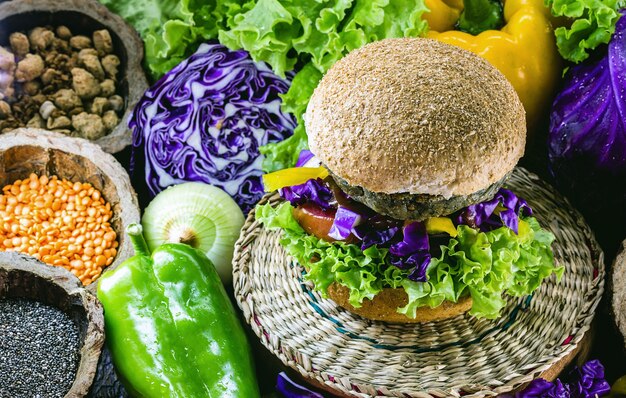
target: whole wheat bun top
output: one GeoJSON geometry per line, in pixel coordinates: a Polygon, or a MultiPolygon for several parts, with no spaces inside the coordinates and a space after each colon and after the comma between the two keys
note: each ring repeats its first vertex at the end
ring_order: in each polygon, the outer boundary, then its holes
{"type": "Polygon", "coordinates": [[[525,111],[513,87],[499,71],[485,60],[468,51],[430,39],[407,38],[384,40],[372,43],[350,53],[334,65],[325,75],[311,97],[305,117],[310,149],[328,169],[348,182],[374,192],[441,195],[447,197],[470,194],[497,182],[514,167],[523,154],[526,136],[525,111]]]}

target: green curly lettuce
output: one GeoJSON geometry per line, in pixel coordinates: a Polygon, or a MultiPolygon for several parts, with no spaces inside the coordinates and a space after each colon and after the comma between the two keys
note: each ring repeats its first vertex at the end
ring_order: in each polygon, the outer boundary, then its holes
{"type": "Polygon", "coordinates": [[[206,1],[190,0],[175,1],[171,0],[99,0],[113,12],[121,16],[138,31],[145,44],[145,66],[154,80],[159,78],[183,60],[196,51],[199,44],[207,40],[217,38],[218,30],[226,27],[228,19],[246,10],[245,0],[210,0],[206,1]]]}
{"type": "Polygon", "coordinates": [[[302,118],[305,112],[309,99],[318,83],[322,79],[322,74],[312,63],[308,63],[295,75],[291,83],[291,87],[296,86],[298,90],[289,89],[282,97],[282,111],[296,115],[297,121],[297,126],[294,130],[293,135],[282,141],[275,143],[269,143],[260,147],[260,152],[264,155],[263,164],[263,169],[267,171],[273,171],[282,169],[295,164],[301,151],[307,148],[307,137],[302,118]]]}
{"type": "Polygon", "coordinates": [[[427,9],[422,0],[253,0],[246,4],[247,11],[236,14],[227,20],[227,27],[219,31],[219,39],[222,44],[232,49],[243,48],[249,52],[254,60],[267,62],[278,75],[284,76],[285,72],[297,68],[299,72],[294,79],[289,90],[283,97],[283,109],[295,114],[298,120],[298,126],[293,136],[278,144],[271,144],[261,149],[265,156],[264,168],[267,172],[293,166],[300,149],[306,148],[307,140],[302,117],[314,88],[327,70],[350,51],[371,42],[386,38],[424,35],[428,27],[427,23],[420,18],[427,9]]]}
{"type": "Polygon", "coordinates": [[[280,243],[300,264],[306,264],[307,271],[305,278],[313,282],[316,288],[324,297],[331,283],[339,283],[350,290],[349,303],[355,307],[360,307],[364,299],[371,299],[385,287],[404,288],[408,296],[408,304],[397,311],[415,318],[416,309],[423,306],[438,307],[444,300],[456,302],[463,296],[470,295],[473,302],[470,315],[492,319],[497,317],[507,302],[502,298],[503,293],[518,297],[530,294],[537,289],[543,280],[554,273],[560,279],[565,268],[555,266],[551,245],[555,236],[542,228],[534,217],[526,217],[520,223],[518,234],[505,227],[487,232],[480,232],[464,225],[457,226],[458,236],[451,239],[446,246],[441,246],[441,256],[432,259],[428,269],[426,282],[414,282],[408,279],[409,270],[402,270],[389,264],[388,249],[373,246],[363,251],[357,245],[340,242],[326,242],[306,233],[292,216],[291,205],[285,202],[273,208],[270,204],[257,206],[256,217],[267,228],[284,230],[280,243]]]}
{"type": "Polygon", "coordinates": [[[551,11],[552,15],[559,17],[566,17],[573,20],[572,24],[568,27],[562,26],[555,29],[555,33],[558,50],[563,58],[576,63],[582,62],[589,57],[589,52],[601,45],[608,43],[615,29],[615,25],[620,16],[618,9],[624,6],[624,0],[545,0],[545,4],[551,11]]]}

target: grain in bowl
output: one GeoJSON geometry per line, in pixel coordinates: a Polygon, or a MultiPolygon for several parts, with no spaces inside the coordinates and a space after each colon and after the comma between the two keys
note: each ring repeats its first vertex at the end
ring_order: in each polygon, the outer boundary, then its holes
{"type": "Polygon", "coordinates": [[[105,201],[100,192],[89,183],[74,182],[54,176],[38,175],[32,172],[28,178],[16,181],[4,187],[0,196],[0,250],[21,252],[32,256],[50,265],[61,266],[76,275],[84,285],[88,285],[100,275],[104,267],[112,263],[117,253],[117,236],[110,223],[112,216],[111,205],[105,201]]]}

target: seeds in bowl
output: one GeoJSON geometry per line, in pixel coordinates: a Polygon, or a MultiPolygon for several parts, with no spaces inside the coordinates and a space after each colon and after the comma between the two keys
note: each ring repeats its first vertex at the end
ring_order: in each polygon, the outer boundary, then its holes
{"type": "Polygon", "coordinates": [[[2,381],[0,388],[0,397],[24,398],[37,397],[62,398],[70,390],[78,369],[80,357],[80,331],[70,317],[59,309],[39,302],[25,299],[14,299],[0,298],[0,371],[2,381]]]}
{"type": "Polygon", "coordinates": [[[8,48],[0,47],[0,131],[5,132],[20,127],[42,128],[91,140],[96,140],[110,133],[118,124],[124,109],[124,100],[119,94],[118,71],[121,61],[114,51],[113,41],[109,31],[105,29],[94,31],[91,36],[75,35],[66,26],[50,27],[35,27],[27,32],[14,32],[10,34],[8,48]]]}
{"type": "Polygon", "coordinates": [[[74,182],[54,176],[38,176],[33,173],[26,179],[17,181],[4,187],[0,196],[0,251],[18,251],[32,256],[48,264],[63,267],[78,277],[84,285],[88,285],[100,276],[104,267],[112,263],[117,253],[118,243],[117,236],[110,223],[112,216],[111,205],[102,197],[101,192],[88,183],[74,182]]]}

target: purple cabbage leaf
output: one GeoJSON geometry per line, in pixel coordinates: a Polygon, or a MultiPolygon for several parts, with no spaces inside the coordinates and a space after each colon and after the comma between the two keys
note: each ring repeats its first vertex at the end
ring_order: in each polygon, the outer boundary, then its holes
{"type": "Polygon", "coordinates": [[[324,398],[322,394],[316,392],[302,385],[297,383],[290,378],[285,372],[280,372],[278,376],[277,375],[276,388],[277,392],[284,398],[324,398]]]}
{"type": "Polygon", "coordinates": [[[544,379],[540,378],[531,381],[525,389],[513,395],[503,395],[506,398],[591,398],[607,396],[611,388],[605,378],[604,369],[603,365],[597,360],[591,360],[586,363],[580,368],[575,368],[568,376],[566,382],[558,379],[554,382],[550,382],[544,379]]]}
{"type": "Polygon", "coordinates": [[[331,202],[333,199],[333,195],[327,184],[325,184],[323,180],[318,178],[319,179],[311,179],[303,184],[281,188],[279,191],[281,197],[290,202],[292,206],[308,204],[314,204],[324,210],[330,210],[333,206],[331,202]]]}
{"type": "Polygon", "coordinates": [[[328,234],[332,238],[338,240],[345,240],[350,236],[354,227],[361,221],[362,215],[351,209],[342,206],[338,206],[333,222],[328,234]]]}
{"type": "Polygon", "coordinates": [[[295,167],[301,167],[305,165],[308,162],[316,156],[309,150],[307,149],[303,149],[299,154],[298,158],[296,162],[295,167]]]}
{"type": "Polygon", "coordinates": [[[532,215],[532,210],[525,200],[516,196],[512,191],[501,188],[491,200],[471,205],[461,211],[455,218],[456,224],[465,224],[474,228],[479,228],[483,231],[491,230],[505,226],[512,230],[517,234],[518,233],[519,219],[520,215],[524,216],[528,216],[532,215]]]}
{"type": "Polygon", "coordinates": [[[375,245],[379,247],[388,247],[393,238],[401,231],[402,222],[377,214],[354,227],[352,232],[361,242],[361,250],[365,250],[375,245]]]}
{"type": "Polygon", "coordinates": [[[574,181],[580,173],[596,172],[616,174],[626,172],[626,18],[620,18],[617,23],[606,54],[596,62],[577,65],[570,68],[564,87],[554,101],[551,113],[548,145],[551,171],[556,176],[574,181]]]}
{"type": "Polygon", "coordinates": [[[414,269],[408,276],[408,279],[419,282],[425,282],[427,278],[426,272],[431,260],[429,238],[424,223],[420,222],[413,222],[403,227],[402,240],[391,245],[389,249],[391,264],[401,269],[414,269]]]}

